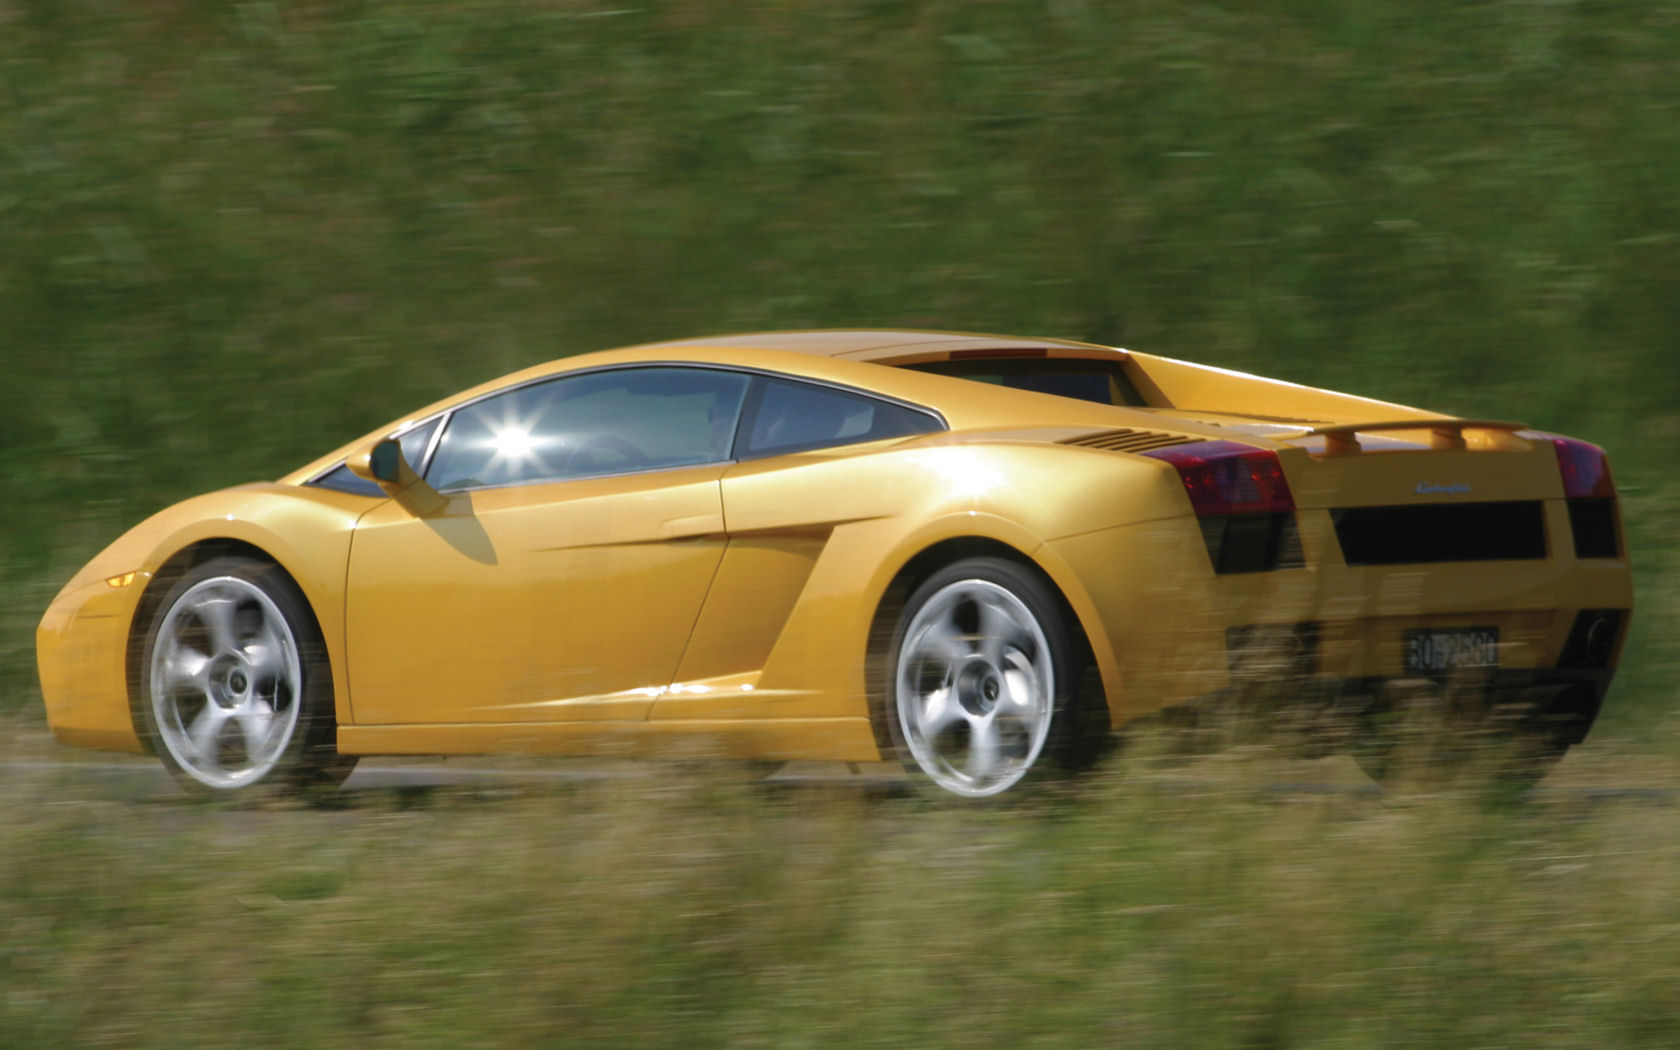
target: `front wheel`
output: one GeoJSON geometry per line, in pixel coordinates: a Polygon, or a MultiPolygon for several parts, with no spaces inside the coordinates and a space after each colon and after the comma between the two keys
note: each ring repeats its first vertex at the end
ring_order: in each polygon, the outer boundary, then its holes
{"type": "Polygon", "coordinates": [[[1059,751],[1064,728],[1071,720],[1070,702],[1078,677],[1068,629],[1055,597],[1035,575],[1015,563],[991,558],[972,558],[947,566],[916,587],[903,607],[888,650],[884,713],[902,757],[946,793],[978,799],[1010,790],[1047,762],[1046,751],[1059,751]]]}
{"type": "Polygon", "coordinates": [[[324,647],[302,594],[277,566],[245,558],[227,557],[200,564],[176,581],[157,608],[146,637],[138,722],[153,748],[177,781],[194,794],[236,793],[262,785],[293,791],[336,787],[348,775],[356,760],[337,754],[333,692],[324,647]]]}

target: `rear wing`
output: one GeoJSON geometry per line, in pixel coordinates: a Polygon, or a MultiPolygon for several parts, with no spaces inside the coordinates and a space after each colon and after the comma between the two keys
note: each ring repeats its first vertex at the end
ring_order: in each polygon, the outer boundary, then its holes
{"type": "Polygon", "coordinates": [[[1358,438],[1359,433],[1413,430],[1430,430],[1430,448],[1438,450],[1463,450],[1468,447],[1463,432],[1468,429],[1490,430],[1509,433],[1529,429],[1527,424],[1514,422],[1456,418],[1416,419],[1386,422],[1364,422],[1323,426],[1306,431],[1301,437],[1321,436],[1325,438],[1325,455],[1358,454],[1363,450],[1358,438]]]}

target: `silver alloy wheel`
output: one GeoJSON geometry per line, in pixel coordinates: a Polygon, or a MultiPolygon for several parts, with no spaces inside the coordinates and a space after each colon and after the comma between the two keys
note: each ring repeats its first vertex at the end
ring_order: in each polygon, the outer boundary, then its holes
{"type": "Polygon", "coordinates": [[[157,626],[150,663],[149,702],[161,742],[184,773],[209,788],[232,789],[256,782],[273,769],[289,745],[300,719],[303,673],[297,640],[284,614],[260,585],[237,576],[223,575],[199,581],[177,597],[157,626]]]}
{"type": "Polygon", "coordinates": [[[915,612],[899,645],[895,686],[898,718],[905,742],[919,766],[941,788],[964,797],[986,797],[1009,789],[1029,771],[1046,745],[1054,710],[1055,682],[1051,646],[1037,617],[1022,599],[1008,588],[986,580],[973,578],[954,581],[933,593],[915,612]]]}

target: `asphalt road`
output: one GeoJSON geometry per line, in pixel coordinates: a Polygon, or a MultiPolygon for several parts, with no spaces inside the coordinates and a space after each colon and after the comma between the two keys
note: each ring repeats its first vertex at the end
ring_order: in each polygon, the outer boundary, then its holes
{"type": "MultiPolygon", "coordinates": [[[[511,766],[497,761],[467,758],[443,760],[365,759],[340,790],[353,794],[421,792],[450,787],[516,790],[524,787],[629,776],[633,764],[522,760],[511,766]]],[[[73,784],[78,797],[120,801],[182,800],[187,795],[155,759],[137,756],[56,761],[48,759],[0,759],[0,781],[21,777],[51,777],[63,784],[73,784]]],[[[791,762],[763,774],[765,784],[790,788],[851,786],[861,791],[897,791],[912,788],[912,781],[897,765],[791,762]]],[[[1550,785],[1544,783],[1534,790],[1536,797],[1551,801],[1626,801],[1665,805],[1680,802],[1680,790],[1659,787],[1550,785]]],[[[1285,796],[1342,795],[1353,797],[1378,797],[1384,792],[1375,784],[1334,767],[1325,767],[1323,778],[1254,783],[1255,791],[1285,796]]],[[[1151,788],[1170,792],[1205,790],[1209,782],[1191,776],[1150,780],[1151,788]]]]}
{"type": "MultiPolygon", "coordinates": [[[[595,764],[522,762],[513,767],[481,760],[363,760],[340,791],[354,793],[417,791],[458,786],[512,789],[529,785],[590,781],[627,775],[625,764],[595,764]]],[[[120,801],[180,799],[187,795],[156,759],[138,756],[92,760],[0,759],[0,779],[28,776],[60,778],[61,783],[74,783],[78,796],[120,801]]],[[[863,789],[906,788],[911,782],[898,767],[884,764],[806,763],[797,761],[766,772],[765,782],[789,787],[851,784],[863,789]]]]}

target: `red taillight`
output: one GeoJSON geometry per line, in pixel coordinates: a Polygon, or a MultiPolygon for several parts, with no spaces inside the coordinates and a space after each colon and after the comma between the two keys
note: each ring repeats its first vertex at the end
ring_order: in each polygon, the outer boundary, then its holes
{"type": "Polygon", "coordinates": [[[1197,516],[1292,512],[1296,506],[1275,452],[1231,441],[1206,441],[1166,447],[1141,454],[1170,462],[1178,471],[1197,516]]]}
{"type": "Polygon", "coordinates": [[[1584,498],[1611,498],[1615,496],[1615,490],[1605,454],[1599,447],[1583,441],[1562,437],[1552,437],[1566,497],[1573,499],[1584,498]]]}

